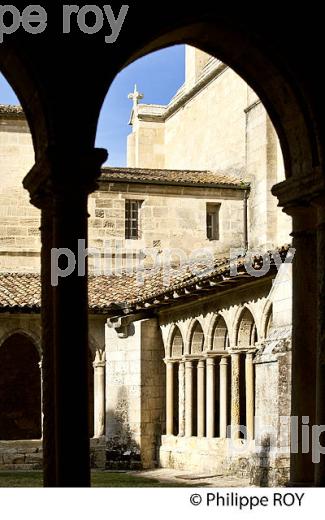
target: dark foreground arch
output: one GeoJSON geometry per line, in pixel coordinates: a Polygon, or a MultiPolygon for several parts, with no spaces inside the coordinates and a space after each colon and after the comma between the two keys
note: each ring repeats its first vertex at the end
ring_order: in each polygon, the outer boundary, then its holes
{"type": "MultiPolygon", "coordinates": [[[[37,163],[25,183],[35,205],[42,209],[42,309],[44,396],[44,448],[45,486],[88,486],[90,479],[89,465],[88,380],[87,276],[79,277],[75,274],[63,280],[54,291],[50,281],[50,248],[68,247],[77,255],[77,239],[87,235],[87,194],[95,189],[102,162],[106,159],[105,153],[94,149],[97,121],[107,91],[116,74],[127,64],[146,53],[174,43],[189,43],[217,56],[239,73],[257,93],[266,107],[279,136],[285,161],[287,180],[274,191],[287,212],[293,216],[295,257],[293,276],[293,339],[292,414],[299,417],[310,416],[310,424],[325,424],[325,339],[325,279],[324,128],[323,105],[324,80],[319,72],[322,61],[323,18],[319,7],[314,3],[286,12],[275,3],[266,16],[260,11],[220,4],[162,5],[158,15],[149,24],[139,1],[132,4],[117,42],[111,46],[104,43],[105,30],[93,36],[83,34],[77,28],[69,35],[62,35],[62,9],[58,2],[43,1],[49,15],[49,27],[43,35],[29,35],[22,30],[9,37],[0,46],[0,67],[20,98],[32,131],[37,163]],[[72,431],[78,431],[72,452],[69,436],[72,431]],[[315,199],[319,206],[317,215],[310,201],[315,199]],[[66,333],[73,329],[74,341],[66,333]]],[[[308,482],[325,485],[325,456],[315,469],[309,454],[292,455],[292,482],[308,482]]]]}

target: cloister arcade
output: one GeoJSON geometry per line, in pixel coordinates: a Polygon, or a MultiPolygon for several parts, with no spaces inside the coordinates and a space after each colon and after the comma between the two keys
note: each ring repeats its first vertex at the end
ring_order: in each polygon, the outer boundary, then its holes
{"type": "Polygon", "coordinates": [[[243,437],[253,439],[254,435],[254,371],[253,356],[259,346],[258,341],[266,338],[267,328],[271,320],[270,307],[267,301],[262,310],[258,327],[249,306],[239,307],[233,315],[233,319],[229,320],[229,314],[224,317],[222,312],[212,313],[205,318],[199,317],[183,323],[170,324],[169,330],[164,332],[165,337],[166,389],[166,435],[191,436],[214,438],[219,437],[224,438],[229,437],[236,438],[243,437]]]}

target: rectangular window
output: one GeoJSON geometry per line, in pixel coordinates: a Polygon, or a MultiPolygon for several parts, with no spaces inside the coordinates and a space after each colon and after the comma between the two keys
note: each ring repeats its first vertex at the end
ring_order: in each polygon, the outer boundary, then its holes
{"type": "Polygon", "coordinates": [[[206,216],[206,231],[208,240],[219,240],[219,220],[220,204],[217,204],[207,203],[206,216]]]}
{"type": "Polygon", "coordinates": [[[129,199],[125,201],[125,239],[139,239],[140,235],[140,209],[143,202],[144,201],[136,200],[129,199]]]}

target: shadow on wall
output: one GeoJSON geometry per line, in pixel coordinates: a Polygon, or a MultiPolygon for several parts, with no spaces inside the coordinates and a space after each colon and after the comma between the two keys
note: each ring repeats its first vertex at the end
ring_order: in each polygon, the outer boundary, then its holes
{"type": "Polygon", "coordinates": [[[261,447],[255,469],[254,484],[260,487],[270,487],[270,454],[271,440],[270,435],[266,435],[261,442],[261,447]]]}
{"type": "Polygon", "coordinates": [[[134,440],[134,433],[130,430],[128,408],[128,395],[126,387],[122,386],[118,391],[117,404],[116,409],[108,411],[108,421],[109,427],[106,455],[106,469],[142,469],[140,444],[134,440]]]}

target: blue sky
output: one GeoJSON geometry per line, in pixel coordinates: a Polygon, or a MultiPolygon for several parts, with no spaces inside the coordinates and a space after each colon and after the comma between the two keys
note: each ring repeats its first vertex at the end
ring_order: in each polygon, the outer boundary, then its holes
{"type": "MultiPolygon", "coordinates": [[[[115,79],[109,91],[102,109],[97,132],[96,146],[108,149],[109,153],[108,164],[114,166],[126,166],[126,145],[127,135],[131,132],[131,128],[128,124],[132,103],[128,98],[128,93],[133,92],[135,82],[140,92],[144,94],[143,103],[167,104],[184,81],[185,67],[185,46],[174,46],[148,55],[136,61],[121,72],[115,79]]],[[[0,74],[0,104],[19,104],[16,96],[4,78],[0,74]]]]}

